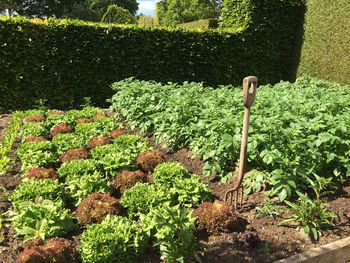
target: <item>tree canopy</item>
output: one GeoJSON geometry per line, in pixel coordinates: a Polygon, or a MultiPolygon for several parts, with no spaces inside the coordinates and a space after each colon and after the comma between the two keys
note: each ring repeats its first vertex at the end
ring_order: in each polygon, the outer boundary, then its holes
{"type": "Polygon", "coordinates": [[[129,24],[135,24],[137,23],[135,18],[127,9],[120,7],[117,5],[109,5],[106,11],[101,20],[103,22],[110,23],[129,24]]]}
{"type": "Polygon", "coordinates": [[[156,5],[156,18],[157,22],[161,25],[174,25],[182,23],[185,23],[201,19],[214,18],[218,18],[220,13],[219,6],[221,1],[211,0],[160,0],[156,5]]]}

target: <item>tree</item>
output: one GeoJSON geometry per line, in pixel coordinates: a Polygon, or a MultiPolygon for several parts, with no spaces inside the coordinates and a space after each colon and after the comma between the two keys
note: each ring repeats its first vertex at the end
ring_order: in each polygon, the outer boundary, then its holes
{"type": "Polygon", "coordinates": [[[59,18],[70,12],[73,5],[83,0],[9,0],[4,3],[11,4],[12,10],[21,15],[29,17],[47,17],[54,16],[59,18]]]}
{"type": "Polygon", "coordinates": [[[138,20],[137,20],[139,25],[153,26],[155,24],[154,19],[152,16],[149,16],[141,14],[141,15],[138,16],[138,20]]]}
{"type": "Polygon", "coordinates": [[[89,4],[91,10],[93,10],[100,14],[101,17],[105,14],[107,10],[110,5],[118,5],[118,6],[128,10],[132,15],[135,15],[137,10],[138,10],[138,3],[134,0],[87,0],[89,4]]]}
{"type": "Polygon", "coordinates": [[[106,12],[103,16],[101,20],[101,22],[111,23],[128,24],[135,24],[137,23],[135,18],[127,9],[120,7],[117,5],[109,5],[106,12]]]}
{"type": "Polygon", "coordinates": [[[160,0],[156,5],[156,21],[161,25],[174,25],[194,21],[201,19],[214,18],[219,18],[219,1],[213,0],[160,0]]]}

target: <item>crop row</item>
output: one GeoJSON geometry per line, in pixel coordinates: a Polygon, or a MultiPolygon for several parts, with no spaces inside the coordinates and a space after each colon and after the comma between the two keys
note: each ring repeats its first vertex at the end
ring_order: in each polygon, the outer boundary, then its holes
{"type": "Polygon", "coordinates": [[[159,249],[163,260],[170,262],[184,262],[185,258],[194,257],[197,247],[193,237],[197,222],[200,228],[206,229],[210,232],[228,231],[234,224],[237,217],[228,206],[219,201],[205,202],[210,199],[211,195],[206,185],[199,176],[190,174],[180,163],[166,161],[165,154],[152,148],[145,138],[132,134],[116,121],[116,117],[97,108],[87,107],[80,111],[72,110],[67,112],[34,110],[24,112],[23,126],[21,130],[21,143],[17,149],[17,155],[21,165],[22,180],[10,196],[13,208],[6,213],[18,236],[34,241],[25,244],[25,250],[17,257],[17,262],[45,262],[49,259],[56,262],[98,262],[130,262],[140,255],[149,247],[153,245],[159,249]],[[82,231],[78,254],[72,241],[61,237],[73,236],[82,231]],[[200,205],[194,214],[189,210],[200,205]]]}
{"type": "MultiPolygon", "coordinates": [[[[270,189],[271,195],[278,195],[281,200],[295,195],[297,191],[307,191],[312,188],[310,181],[314,181],[318,178],[330,178],[334,184],[339,185],[350,176],[350,90],[345,87],[311,78],[304,77],[299,79],[294,83],[282,82],[274,86],[263,86],[258,88],[256,101],[252,109],[251,124],[249,133],[248,154],[249,167],[257,169],[261,172],[259,176],[246,178],[246,185],[255,185],[250,190],[270,189]]],[[[190,147],[194,155],[202,157],[204,161],[203,174],[207,176],[218,175],[226,182],[231,176],[239,156],[243,110],[241,90],[230,86],[214,89],[194,83],[185,83],[181,85],[169,83],[165,85],[158,83],[128,79],[112,85],[116,93],[110,101],[114,110],[134,128],[138,128],[145,132],[153,133],[158,143],[173,150],[185,147],[190,147]]]]}

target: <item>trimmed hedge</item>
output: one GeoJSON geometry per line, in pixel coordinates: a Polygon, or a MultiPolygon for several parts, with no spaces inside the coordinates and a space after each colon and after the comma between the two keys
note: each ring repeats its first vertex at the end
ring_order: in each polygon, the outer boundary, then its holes
{"type": "Polygon", "coordinates": [[[202,29],[200,30],[214,29],[218,28],[219,22],[217,19],[202,19],[200,20],[194,21],[192,22],[184,23],[176,25],[177,27],[185,29],[202,29]]]}
{"type": "MultiPolygon", "coordinates": [[[[222,15],[222,20],[220,24],[220,28],[225,29],[235,28],[250,33],[255,36],[257,55],[255,61],[257,68],[267,70],[274,73],[275,79],[295,81],[296,73],[300,58],[303,35],[303,26],[306,9],[305,0],[226,0],[223,2],[222,15]],[[267,63],[266,57],[275,58],[279,62],[275,64],[267,63]]],[[[265,72],[261,71],[256,74],[258,77],[263,76],[265,72]]]]}
{"type": "Polygon", "coordinates": [[[350,0],[344,0],[322,1],[316,0],[308,0],[308,10],[306,15],[305,34],[305,38],[302,50],[301,62],[298,71],[298,75],[308,74],[320,78],[345,84],[350,85],[350,0]]]}
{"type": "MultiPolygon", "coordinates": [[[[275,35],[267,30],[223,31],[195,31],[155,27],[146,27],[84,22],[76,20],[29,20],[20,17],[12,18],[0,18],[0,111],[31,108],[39,100],[45,100],[47,106],[57,108],[75,107],[81,104],[84,97],[90,97],[97,106],[106,106],[105,100],[113,94],[109,84],[130,77],[134,77],[144,80],[154,80],[160,82],[177,82],[190,81],[203,82],[207,85],[232,84],[240,85],[243,78],[248,75],[258,75],[261,83],[274,83],[282,80],[290,80],[295,51],[294,42],[295,37],[287,34],[275,35]]],[[[288,24],[286,18],[283,24],[288,24]]]]}

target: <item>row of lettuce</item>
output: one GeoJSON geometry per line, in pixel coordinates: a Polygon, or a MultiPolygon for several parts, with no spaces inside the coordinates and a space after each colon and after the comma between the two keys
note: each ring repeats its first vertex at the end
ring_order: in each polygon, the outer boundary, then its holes
{"type": "Polygon", "coordinates": [[[181,262],[194,256],[197,248],[194,238],[194,232],[198,226],[211,232],[227,231],[233,227],[237,217],[228,206],[219,201],[209,202],[211,195],[206,185],[199,176],[190,174],[179,162],[166,162],[166,155],[160,151],[155,150],[146,139],[130,132],[118,122],[115,115],[97,108],[86,107],[82,110],[61,111],[31,110],[22,113],[23,122],[17,155],[21,165],[22,180],[10,196],[12,208],[7,215],[18,235],[32,241],[26,243],[24,251],[19,254],[16,262],[45,262],[49,260],[57,262],[129,262],[134,260],[153,244],[160,250],[161,258],[167,262],[181,262]],[[80,244],[76,247],[72,238],[82,232],[80,244]],[[196,206],[195,212],[190,211],[196,206]]]}
{"type": "MultiPolygon", "coordinates": [[[[259,191],[266,188],[271,195],[276,195],[282,200],[296,196],[297,191],[308,192],[313,188],[309,181],[316,181],[320,178],[329,179],[335,186],[340,186],[350,175],[350,89],[339,85],[303,76],[294,83],[282,82],[274,86],[269,85],[258,88],[256,101],[253,106],[249,133],[248,152],[249,167],[260,171],[259,176],[247,176],[244,181],[249,191],[259,191]]],[[[134,128],[138,128],[142,131],[153,133],[158,143],[173,150],[189,147],[194,155],[202,157],[204,161],[203,174],[207,176],[218,175],[226,182],[231,176],[239,158],[243,109],[241,90],[228,86],[217,89],[208,88],[196,83],[186,83],[182,85],[171,83],[164,85],[159,83],[127,79],[112,85],[116,93],[110,101],[113,109],[134,128]]]]}

